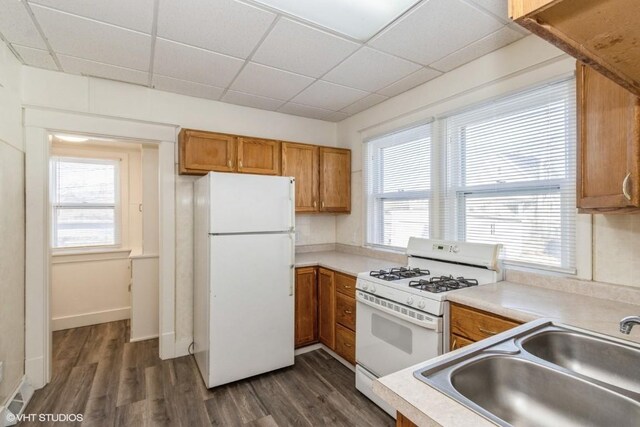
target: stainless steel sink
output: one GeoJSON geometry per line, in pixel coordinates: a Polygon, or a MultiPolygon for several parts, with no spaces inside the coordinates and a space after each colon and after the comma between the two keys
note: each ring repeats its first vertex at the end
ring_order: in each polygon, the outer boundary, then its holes
{"type": "Polygon", "coordinates": [[[463,349],[453,355],[425,365],[413,373],[416,377],[499,425],[506,426],[640,426],[640,378],[637,371],[640,360],[640,346],[620,340],[545,321],[535,321],[495,336],[463,349]]]}

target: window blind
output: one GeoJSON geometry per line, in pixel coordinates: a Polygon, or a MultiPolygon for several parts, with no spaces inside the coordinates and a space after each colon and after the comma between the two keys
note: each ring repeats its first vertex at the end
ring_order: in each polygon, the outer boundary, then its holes
{"type": "Polygon", "coordinates": [[[116,245],[119,239],[118,200],[119,162],[115,160],[52,157],[50,162],[51,174],[52,228],[52,247],[57,248],[116,245]]]}
{"type": "Polygon", "coordinates": [[[575,152],[576,140],[575,81],[571,79],[550,84],[487,103],[443,119],[445,135],[443,182],[439,196],[442,201],[439,224],[445,238],[464,241],[504,244],[504,262],[575,273],[576,216],[575,203],[575,152]]]}
{"type": "Polygon", "coordinates": [[[377,245],[390,247],[405,248],[410,236],[429,237],[429,228],[431,185],[431,124],[424,124],[372,139],[366,143],[367,158],[365,163],[367,216],[367,232],[366,237],[368,245],[377,245]]]}

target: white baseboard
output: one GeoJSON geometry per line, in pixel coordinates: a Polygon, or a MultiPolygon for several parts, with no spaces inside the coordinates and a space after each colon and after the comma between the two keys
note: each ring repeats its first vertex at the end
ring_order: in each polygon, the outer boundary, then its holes
{"type": "Polygon", "coordinates": [[[320,343],[315,343],[317,344],[312,344],[295,350],[294,355],[296,356],[310,352],[320,349],[324,347],[324,345],[320,343]]]}
{"type": "Polygon", "coordinates": [[[295,356],[303,354],[320,349],[322,349],[325,351],[352,371],[355,372],[355,366],[352,365],[347,361],[329,348],[325,345],[321,343],[315,343],[317,344],[312,344],[295,350],[295,356]]]}
{"type": "Polygon", "coordinates": [[[76,315],[53,318],[51,322],[52,331],[55,331],[86,326],[122,320],[130,318],[130,307],[121,307],[123,308],[80,314],[76,315]]]}
{"type": "Polygon", "coordinates": [[[163,360],[171,359],[177,357],[176,353],[176,349],[175,332],[170,332],[164,333],[159,336],[159,346],[160,358],[163,360]]]}
{"type": "Polygon", "coordinates": [[[133,338],[130,339],[129,342],[136,342],[148,340],[153,339],[155,339],[159,337],[158,333],[153,335],[145,336],[133,338]]]}

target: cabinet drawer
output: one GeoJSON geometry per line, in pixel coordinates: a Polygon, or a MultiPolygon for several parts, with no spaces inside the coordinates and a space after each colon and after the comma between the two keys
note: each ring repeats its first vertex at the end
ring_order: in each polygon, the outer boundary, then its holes
{"type": "Polygon", "coordinates": [[[355,298],[355,290],[356,278],[351,276],[335,272],[336,291],[350,297],[355,298]]]}
{"type": "Polygon", "coordinates": [[[468,345],[473,344],[473,341],[470,340],[461,336],[453,334],[451,334],[450,337],[450,351],[451,351],[464,347],[468,345]]]}
{"type": "Polygon", "coordinates": [[[350,329],[355,331],[356,311],[356,302],[354,298],[348,297],[342,294],[338,293],[336,295],[336,322],[350,329]]]}
{"type": "Polygon", "coordinates": [[[337,324],[336,327],[336,344],[335,349],[336,353],[352,364],[355,364],[355,332],[352,331],[346,328],[341,325],[337,324]]]}
{"type": "Polygon", "coordinates": [[[451,304],[451,333],[468,339],[472,341],[478,341],[496,334],[510,329],[519,325],[517,322],[479,311],[463,306],[451,304]]]}

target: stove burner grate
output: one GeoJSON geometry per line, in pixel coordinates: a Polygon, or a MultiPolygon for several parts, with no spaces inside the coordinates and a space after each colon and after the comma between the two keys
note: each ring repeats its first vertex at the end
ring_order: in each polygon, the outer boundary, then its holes
{"type": "Polygon", "coordinates": [[[400,280],[402,279],[418,277],[422,276],[426,276],[430,274],[429,270],[416,268],[402,267],[395,267],[393,268],[371,271],[369,276],[373,277],[388,281],[400,280]]]}
{"type": "Polygon", "coordinates": [[[478,281],[474,279],[469,279],[462,277],[455,278],[452,276],[438,276],[427,279],[422,279],[415,281],[410,281],[409,286],[414,288],[433,293],[439,293],[478,285],[478,281]]]}

